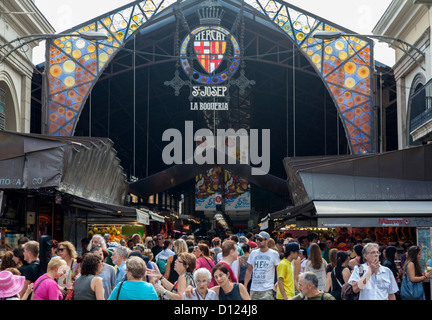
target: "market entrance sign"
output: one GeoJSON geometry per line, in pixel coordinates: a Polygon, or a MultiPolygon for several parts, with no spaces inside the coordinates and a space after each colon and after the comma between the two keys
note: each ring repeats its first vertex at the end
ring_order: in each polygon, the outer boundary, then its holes
{"type": "MultiPolygon", "coordinates": [[[[246,79],[244,71],[244,62],[241,57],[241,51],[242,43],[238,41],[233,33],[239,30],[241,15],[234,22],[230,31],[221,25],[222,17],[224,13],[221,4],[216,1],[208,1],[196,12],[199,17],[200,24],[187,34],[179,45],[179,62],[176,67],[183,70],[183,77],[177,69],[174,78],[169,81],[165,81],[165,85],[170,86],[175,90],[175,95],[179,96],[182,86],[189,86],[190,92],[189,98],[190,110],[207,111],[229,111],[230,88],[238,87],[240,95],[244,94],[246,87],[255,84],[255,81],[246,79]]],[[[182,16],[180,20],[187,26],[186,17],[182,16]]],[[[238,35],[243,40],[243,28],[238,35]]],[[[180,37],[177,27],[176,38],[180,37]]]]}

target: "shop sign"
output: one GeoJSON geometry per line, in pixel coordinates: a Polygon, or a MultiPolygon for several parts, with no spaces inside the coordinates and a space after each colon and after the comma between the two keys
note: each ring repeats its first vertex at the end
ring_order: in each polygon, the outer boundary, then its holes
{"type": "Polygon", "coordinates": [[[144,234],[144,227],[142,226],[122,226],[121,230],[121,234],[124,235],[128,236],[132,236],[132,235],[137,233],[140,234],[141,238],[144,234]]]}
{"type": "Polygon", "coordinates": [[[136,208],[137,218],[137,222],[145,225],[149,225],[150,223],[150,219],[149,214],[148,214],[144,211],[137,209],[136,208]]]}
{"type": "Polygon", "coordinates": [[[382,226],[398,226],[400,227],[406,225],[404,226],[408,226],[410,224],[410,220],[409,219],[399,218],[379,218],[378,223],[382,226]]]}
{"type": "Polygon", "coordinates": [[[432,226],[432,217],[423,217],[419,216],[417,217],[367,217],[359,218],[361,217],[349,218],[346,217],[342,218],[318,218],[318,226],[321,227],[384,227],[425,227],[432,226]]]}

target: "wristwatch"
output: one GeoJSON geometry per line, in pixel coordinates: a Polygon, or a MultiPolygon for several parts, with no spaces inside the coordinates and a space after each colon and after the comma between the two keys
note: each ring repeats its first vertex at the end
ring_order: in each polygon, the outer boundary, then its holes
{"type": "Polygon", "coordinates": [[[165,295],[167,291],[168,290],[164,290],[162,294],[165,295]]]}

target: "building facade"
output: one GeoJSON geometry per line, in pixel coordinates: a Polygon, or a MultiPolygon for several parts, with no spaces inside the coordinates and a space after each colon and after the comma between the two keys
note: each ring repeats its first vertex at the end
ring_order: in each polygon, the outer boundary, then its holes
{"type": "Polygon", "coordinates": [[[431,51],[430,47],[431,33],[431,19],[432,11],[430,7],[432,0],[417,0],[411,1],[393,0],[373,30],[374,35],[382,35],[401,40],[411,45],[406,45],[400,41],[393,41],[395,52],[395,65],[393,66],[397,89],[398,149],[424,144],[432,141],[432,130],[431,77],[431,51]]]}
{"type": "MultiPolygon", "coordinates": [[[[21,132],[30,132],[31,100],[31,83],[34,70],[34,66],[32,62],[32,50],[39,42],[35,41],[23,46],[22,50],[17,50],[8,56],[7,59],[0,64],[0,129],[21,132]]],[[[0,56],[2,57],[16,47],[20,42],[15,40],[21,37],[36,34],[51,34],[56,31],[37,8],[33,1],[19,0],[0,1],[0,46],[5,46],[1,51],[0,56]],[[5,45],[10,41],[15,41],[9,45],[5,45]]],[[[21,43],[27,40],[23,39],[21,43]]]]}

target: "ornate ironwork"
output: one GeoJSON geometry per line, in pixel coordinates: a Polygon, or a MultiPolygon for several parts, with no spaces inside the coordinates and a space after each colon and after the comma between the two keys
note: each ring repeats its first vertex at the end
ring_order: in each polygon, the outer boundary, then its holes
{"type": "MultiPolygon", "coordinates": [[[[322,79],[332,96],[345,129],[351,150],[355,154],[376,152],[376,115],[374,111],[373,76],[373,43],[371,39],[353,36],[345,37],[333,42],[314,39],[312,35],[317,30],[352,32],[285,2],[277,0],[247,0],[235,2],[240,7],[245,6],[250,12],[254,12],[278,26],[296,45],[298,49],[305,55],[322,79]]],[[[44,133],[65,136],[73,135],[77,121],[92,88],[108,64],[131,36],[168,7],[191,0],[147,0],[137,1],[101,16],[68,31],[70,33],[91,30],[104,31],[109,36],[107,40],[95,43],[84,39],[65,37],[47,41],[46,64],[46,91],[45,100],[47,124],[43,129],[44,133]]]]}

